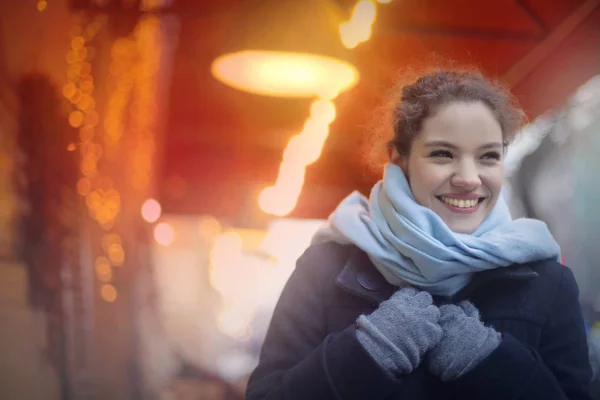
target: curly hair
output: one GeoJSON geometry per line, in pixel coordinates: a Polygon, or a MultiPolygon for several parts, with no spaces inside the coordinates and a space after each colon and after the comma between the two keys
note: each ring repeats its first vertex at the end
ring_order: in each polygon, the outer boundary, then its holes
{"type": "Polygon", "coordinates": [[[510,91],[499,82],[485,77],[475,69],[435,69],[408,82],[406,72],[392,89],[387,104],[378,112],[376,124],[372,132],[369,160],[371,167],[379,168],[383,160],[383,151],[395,147],[401,156],[409,154],[413,140],[420,132],[425,119],[434,115],[440,107],[453,101],[468,102],[482,102],[491,109],[502,129],[504,143],[508,145],[513,139],[525,120],[525,114],[510,91]]]}

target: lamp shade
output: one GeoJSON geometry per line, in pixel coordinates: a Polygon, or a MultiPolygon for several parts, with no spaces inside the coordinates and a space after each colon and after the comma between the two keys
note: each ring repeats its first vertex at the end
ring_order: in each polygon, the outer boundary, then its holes
{"type": "Polygon", "coordinates": [[[351,62],[351,52],[343,46],[339,34],[339,25],[343,19],[339,9],[327,0],[255,0],[246,2],[239,15],[238,21],[230,32],[230,38],[225,45],[224,54],[213,61],[211,68],[214,77],[224,83],[238,89],[259,94],[286,97],[314,97],[331,98],[355,85],[359,77],[358,72],[351,62]]]}

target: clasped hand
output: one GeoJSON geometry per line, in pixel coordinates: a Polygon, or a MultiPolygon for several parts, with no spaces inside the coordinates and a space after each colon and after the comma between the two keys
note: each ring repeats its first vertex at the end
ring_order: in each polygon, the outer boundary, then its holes
{"type": "Polygon", "coordinates": [[[425,357],[429,370],[443,381],[448,381],[456,379],[476,366],[498,346],[502,336],[492,328],[486,326],[481,322],[479,312],[475,306],[468,301],[462,301],[458,305],[450,304],[438,307],[434,305],[431,294],[408,287],[398,291],[382,304],[371,315],[359,317],[357,321],[357,337],[363,346],[383,368],[395,375],[411,373],[425,357]]]}

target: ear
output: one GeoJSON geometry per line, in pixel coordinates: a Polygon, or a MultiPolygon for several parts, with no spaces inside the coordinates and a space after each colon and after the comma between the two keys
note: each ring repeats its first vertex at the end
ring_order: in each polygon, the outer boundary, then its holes
{"type": "Polygon", "coordinates": [[[388,149],[388,155],[390,162],[399,166],[403,171],[406,177],[407,175],[408,177],[408,158],[405,156],[401,156],[397,150],[394,146],[390,146],[388,149]]]}

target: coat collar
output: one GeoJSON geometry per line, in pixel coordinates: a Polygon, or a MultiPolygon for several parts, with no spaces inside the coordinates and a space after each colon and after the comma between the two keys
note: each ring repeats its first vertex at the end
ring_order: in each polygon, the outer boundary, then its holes
{"type": "MultiPolygon", "coordinates": [[[[355,246],[342,271],[336,277],[336,285],[346,291],[371,302],[376,305],[389,298],[398,288],[388,283],[371,262],[366,253],[355,246]]],[[[436,302],[458,302],[469,297],[474,290],[492,281],[501,280],[528,280],[535,279],[539,274],[526,265],[516,264],[508,267],[491,269],[477,273],[470,283],[450,298],[436,296],[436,302]]]]}

